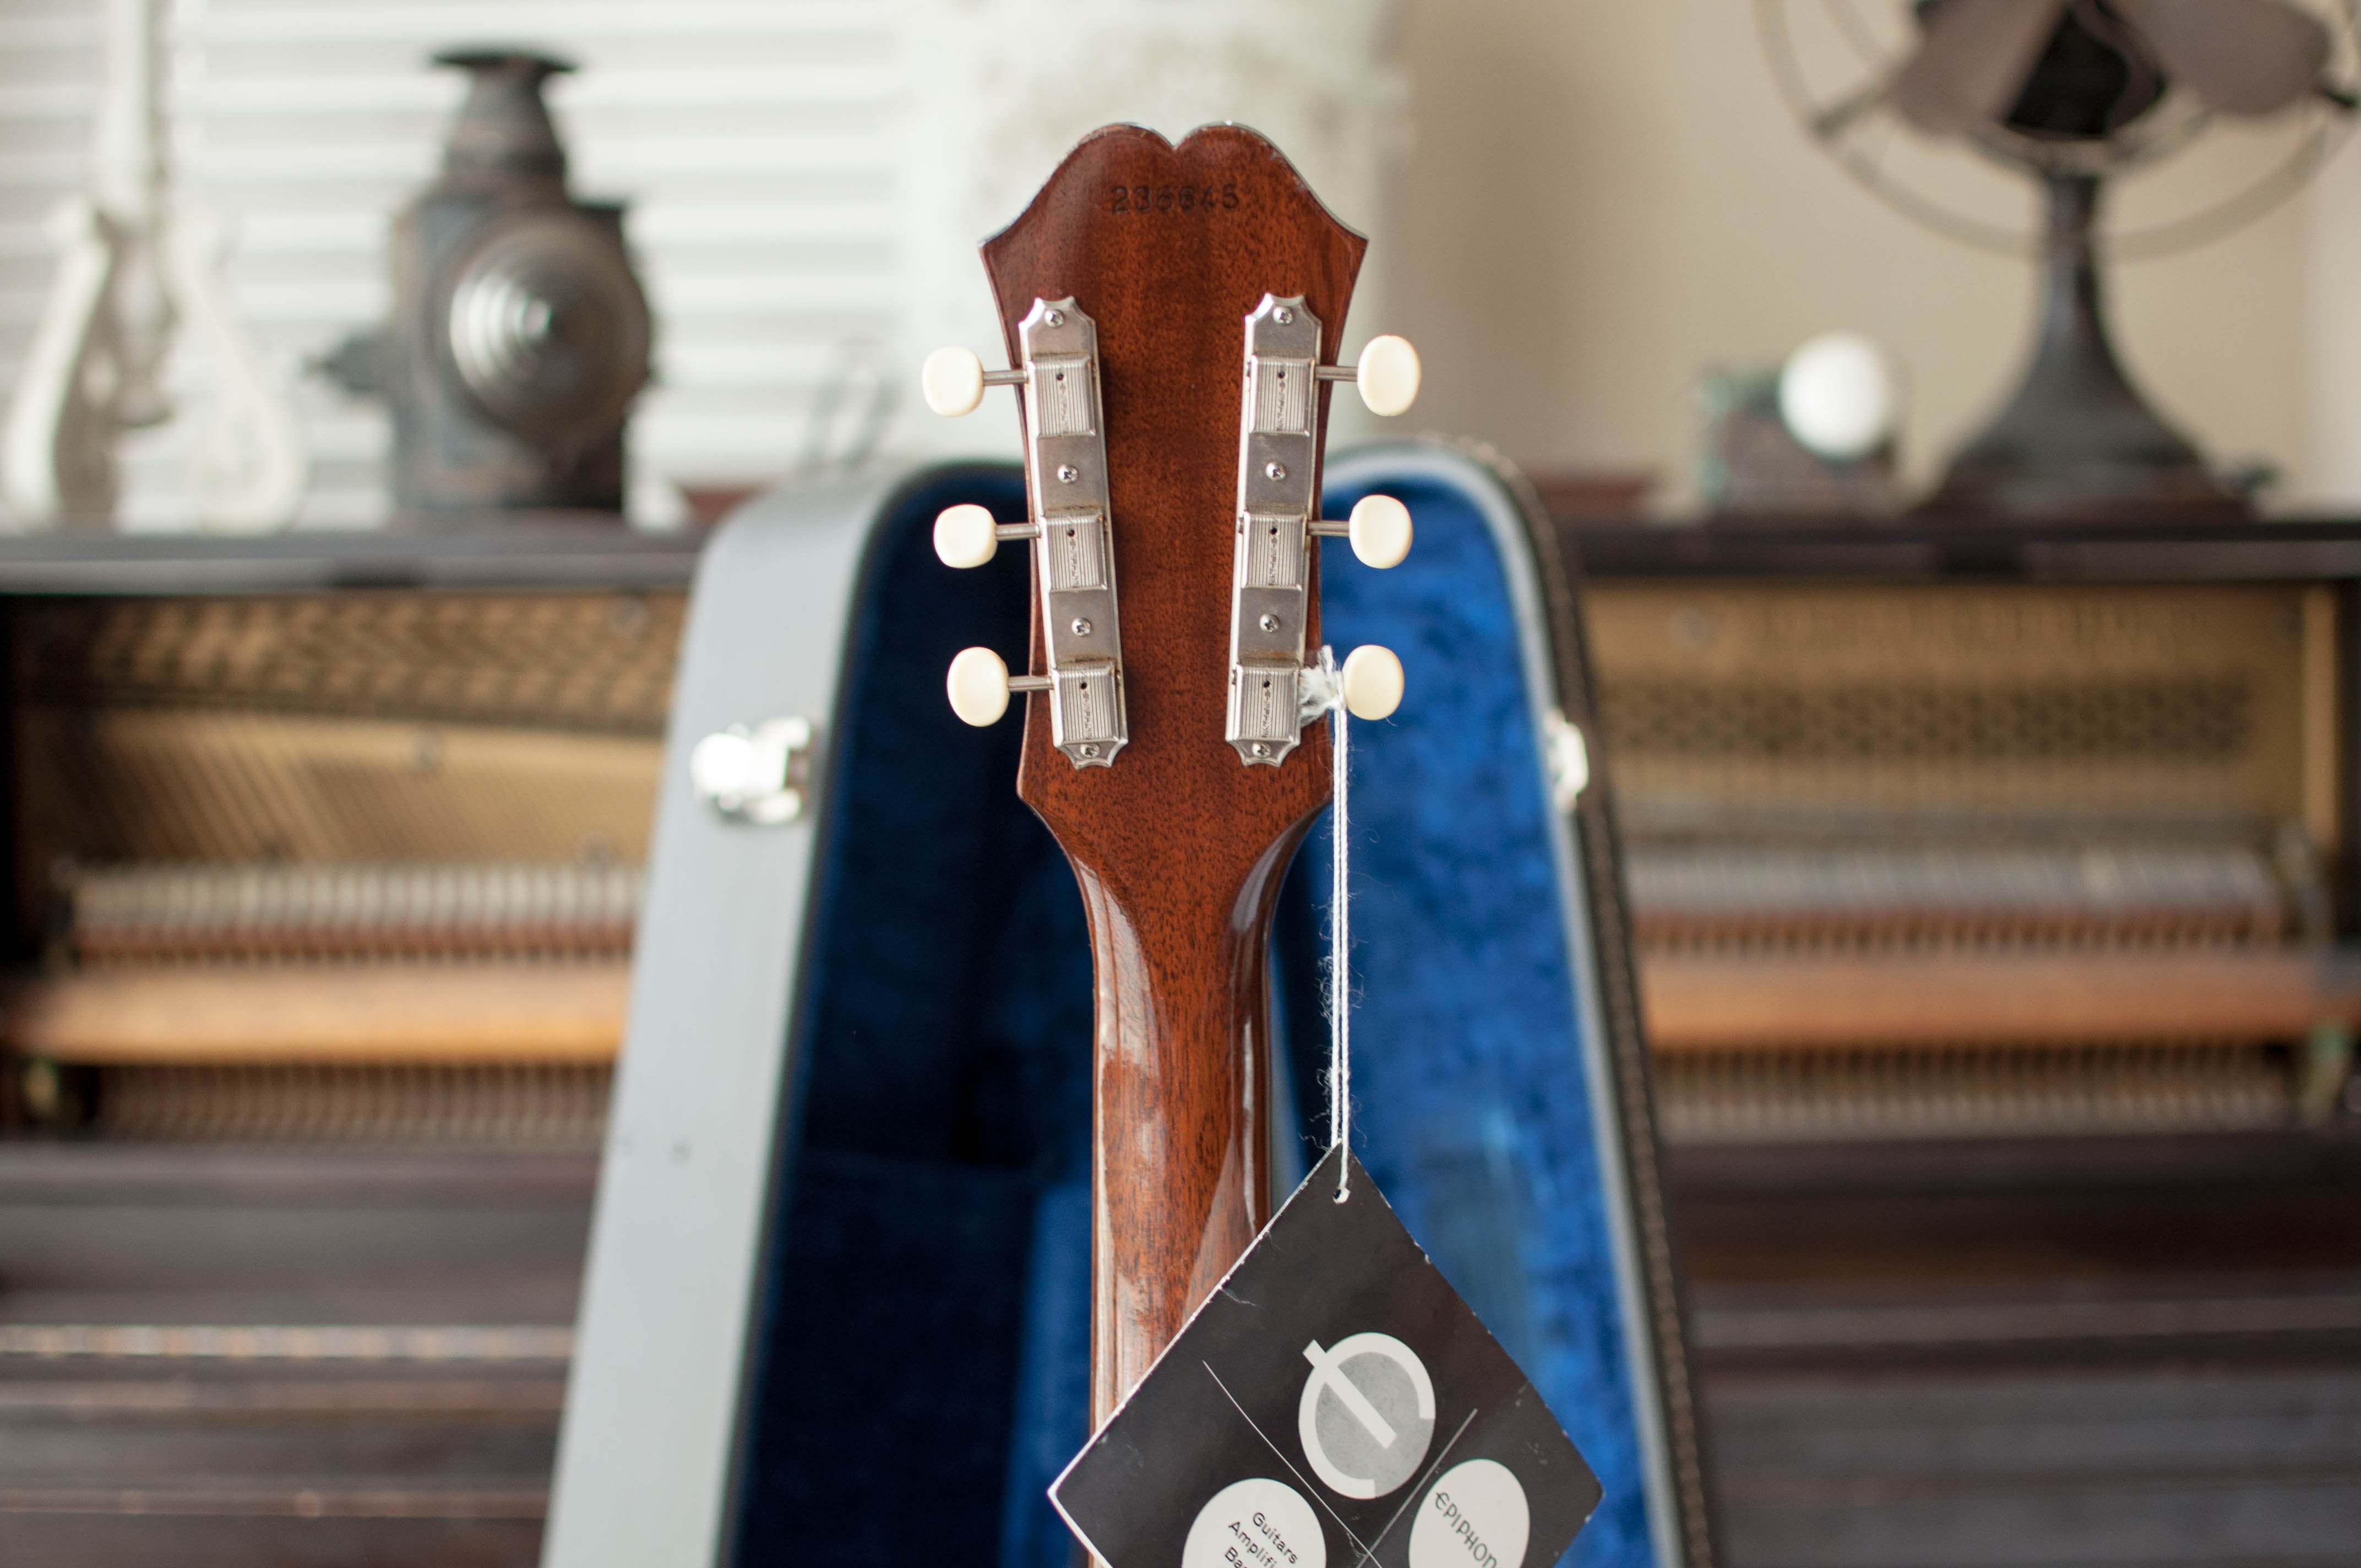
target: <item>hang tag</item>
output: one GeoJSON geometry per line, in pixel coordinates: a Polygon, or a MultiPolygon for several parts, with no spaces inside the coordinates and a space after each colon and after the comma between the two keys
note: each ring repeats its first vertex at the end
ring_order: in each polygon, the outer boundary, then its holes
{"type": "Polygon", "coordinates": [[[1336,1201],[1340,1145],[1313,1170],[1132,1393],[1051,1487],[1051,1500],[1087,1549],[1115,1568],[1551,1568],[1600,1499],[1599,1484],[1525,1376],[1418,1246],[1356,1159],[1344,1201],[1336,1201]]]}

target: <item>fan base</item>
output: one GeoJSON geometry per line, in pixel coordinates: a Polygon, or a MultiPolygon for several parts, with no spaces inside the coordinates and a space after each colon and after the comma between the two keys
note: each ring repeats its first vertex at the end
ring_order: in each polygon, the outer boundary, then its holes
{"type": "Polygon", "coordinates": [[[2255,516],[2250,498],[2216,478],[2194,446],[2155,412],[2132,385],[2113,351],[2104,320],[2093,233],[2101,181],[2095,176],[2049,174],[2045,295],[2035,357],[2015,396],[1993,422],[1955,456],[1936,493],[1917,509],[1921,513],[1999,514],[2012,519],[2217,521],[2255,516]]]}

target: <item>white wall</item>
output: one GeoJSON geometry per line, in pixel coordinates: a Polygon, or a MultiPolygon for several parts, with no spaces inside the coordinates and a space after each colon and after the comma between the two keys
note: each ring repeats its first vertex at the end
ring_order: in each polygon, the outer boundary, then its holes
{"type": "MultiPolygon", "coordinates": [[[[1766,66],[1750,0],[1408,0],[1403,33],[1417,135],[1395,194],[1399,319],[1429,367],[1423,420],[1490,436],[1528,465],[1653,468],[1683,496],[1695,446],[1689,389],[1703,366],[1774,362],[1812,333],[1840,325],[1868,331],[1899,354],[1913,389],[1904,457],[1923,482],[2011,388],[2029,341],[2034,287],[2029,263],[1972,250],[1896,214],[1820,155],[1795,125],[1766,66]]],[[[2120,265],[2113,275],[2118,347],[2151,400],[2217,459],[2257,455],[2281,466],[2291,499],[2330,490],[2361,503],[2361,452],[2341,448],[2335,432],[2361,428],[2361,149],[2347,148],[2332,181],[2228,238],[2173,258],[2120,265]],[[2309,275],[2308,236],[2316,203],[2344,232],[2342,282],[2309,275]],[[2343,345],[2342,358],[2313,375],[2314,313],[2343,345]],[[2346,404],[2333,421],[2313,418],[2341,395],[2346,404]]]]}
{"type": "Polygon", "coordinates": [[[2349,150],[2325,169],[2308,196],[2310,277],[2302,302],[2309,315],[2304,327],[2311,354],[2307,428],[2312,487],[2326,502],[2361,510],[2361,148],[2349,150]]]}

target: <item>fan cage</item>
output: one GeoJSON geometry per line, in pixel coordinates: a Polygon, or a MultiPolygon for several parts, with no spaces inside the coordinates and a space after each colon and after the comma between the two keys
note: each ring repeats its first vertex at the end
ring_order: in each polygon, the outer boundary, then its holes
{"type": "MultiPolygon", "coordinates": [[[[1774,81],[1798,125],[1838,167],[1886,204],[1932,232],[1993,254],[2038,257],[2047,240],[2037,229],[2008,227],[1961,213],[1912,189],[1883,167],[1894,137],[1912,134],[1883,121],[1886,135],[1866,147],[1854,127],[1881,120],[1871,100],[1904,61],[1862,17],[1855,0],[1820,0],[1819,8],[1855,52],[1865,74],[1864,84],[1825,99],[1808,82],[1788,19],[1804,0],[1754,0],[1758,30],[1774,81]]],[[[2114,231],[2104,240],[2108,255],[2120,259],[2151,259],[2199,247],[2263,215],[2301,188],[2351,133],[2355,116],[2349,107],[2317,94],[2301,111],[2308,118],[2288,151],[2259,176],[2227,196],[2176,218],[2114,231]]],[[[2115,174],[2155,164],[2198,139],[2218,117],[2177,90],[2168,92],[2153,124],[2091,144],[1998,130],[1965,144],[1996,165],[2038,174],[2115,174]]],[[[2329,71],[2361,84],[2361,0],[2333,0],[2320,10],[2334,30],[2329,71]]]]}

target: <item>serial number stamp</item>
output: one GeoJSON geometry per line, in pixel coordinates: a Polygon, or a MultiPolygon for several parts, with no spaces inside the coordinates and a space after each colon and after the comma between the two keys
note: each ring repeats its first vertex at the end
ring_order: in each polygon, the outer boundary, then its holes
{"type": "Polygon", "coordinates": [[[1235,181],[1220,185],[1167,184],[1118,184],[1112,187],[1110,209],[1114,214],[1210,214],[1238,209],[1241,200],[1235,181]]]}

